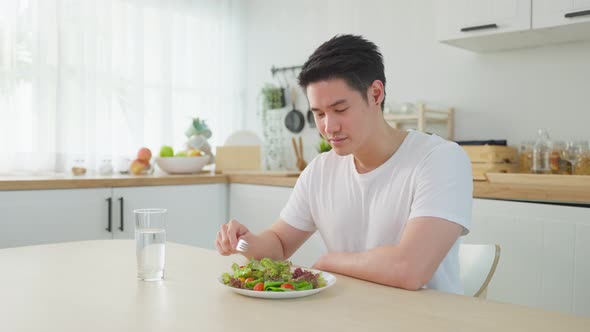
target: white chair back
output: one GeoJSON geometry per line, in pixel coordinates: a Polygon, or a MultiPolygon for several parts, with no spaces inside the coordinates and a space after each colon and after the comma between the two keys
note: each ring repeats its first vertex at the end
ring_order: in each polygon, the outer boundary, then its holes
{"type": "Polygon", "coordinates": [[[460,277],[463,283],[465,295],[476,297],[485,298],[488,285],[492,278],[499,260],[500,254],[500,246],[492,244],[461,244],[459,248],[460,277]]]}

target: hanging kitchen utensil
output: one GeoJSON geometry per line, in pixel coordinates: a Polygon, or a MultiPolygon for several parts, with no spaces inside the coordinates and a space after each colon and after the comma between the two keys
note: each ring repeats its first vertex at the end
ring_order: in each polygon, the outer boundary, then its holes
{"type": "Polygon", "coordinates": [[[300,135],[299,140],[299,146],[297,146],[297,143],[295,137],[292,137],[292,142],[297,161],[296,162],[296,166],[301,172],[307,165],[307,164],[303,157],[303,148],[302,139],[300,135]]]}
{"type": "Polygon", "coordinates": [[[303,145],[302,138],[303,137],[299,136],[299,150],[300,160],[298,160],[298,162],[297,167],[302,171],[307,165],[307,164],[304,158],[303,145]]]}
{"type": "Polygon", "coordinates": [[[296,92],[295,87],[292,87],[291,92],[291,100],[293,108],[290,112],[288,112],[285,118],[285,125],[290,132],[295,133],[300,133],[303,129],[305,123],[305,119],[303,113],[296,109],[295,106],[296,97],[296,92]]]}
{"type": "Polygon", "coordinates": [[[278,76],[283,78],[283,80],[279,80],[280,87],[282,92],[281,97],[281,107],[283,107],[287,106],[286,98],[285,97],[286,93],[286,89],[287,89],[289,85],[288,83],[288,79],[285,77],[283,72],[280,73],[282,74],[278,76]]]}
{"type": "Polygon", "coordinates": [[[316,125],[313,113],[311,110],[308,110],[307,113],[307,121],[310,128],[316,128],[316,125]]]}

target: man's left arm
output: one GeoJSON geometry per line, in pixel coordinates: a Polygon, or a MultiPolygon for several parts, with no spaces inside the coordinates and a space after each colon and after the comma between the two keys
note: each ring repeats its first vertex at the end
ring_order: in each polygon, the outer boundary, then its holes
{"type": "Polygon", "coordinates": [[[440,264],[463,231],[463,226],[445,219],[430,217],[416,217],[408,222],[399,244],[377,247],[366,252],[350,253],[335,252],[324,255],[314,264],[314,268],[390,286],[412,290],[420,289],[430,280],[440,264]]]}

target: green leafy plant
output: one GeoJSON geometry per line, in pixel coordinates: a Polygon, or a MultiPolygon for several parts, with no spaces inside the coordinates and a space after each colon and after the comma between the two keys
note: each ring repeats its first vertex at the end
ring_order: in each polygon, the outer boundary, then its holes
{"type": "Polygon", "coordinates": [[[322,137],[321,136],[318,146],[318,151],[321,153],[330,151],[332,148],[330,144],[322,137]]]}
{"type": "Polygon", "coordinates": [[[263,97],[263,109],[267,110],[270,109],[276,109],[284,107],[283,89],[280,88],[272,84],[266,84],[262,89],[261,93],[263,97]]]}
{"type": "Polygon", "coordinates": [[[205,121],[205,120],[198,118],[200,117],[197,117],[193,118],[191,123],[188,128],[185,132],[186,137],[190,137],[194,135],[200,135],[208,139],[210,138],[212,134],[211,131],[205,121]]]}

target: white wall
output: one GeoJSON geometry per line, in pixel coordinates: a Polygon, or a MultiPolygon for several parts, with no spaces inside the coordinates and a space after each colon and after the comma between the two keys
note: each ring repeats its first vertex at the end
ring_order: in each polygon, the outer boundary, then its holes
{"type": "MultiPolygon", "coordinates": [[[[247,47],[246,69],[247,85],[247,102],[243,126],[249,129],[259,130],[256,99],[263,84],[272,80],[270,69],[272,65],[279,66],[301,65],[318,45],[338,33],[362,34],[380,47],[385,59],[388,99],[398,101],[421,101],[457,107],[456,139],[508,139],[510,144],[517,145],[524,139],[534,139],[537,127],[548,127],[553,138],[564,139],[581,138],[590,140],[590,100],[590,42],[582,42],[486,54],[479,54],[438,43],[435,36],[434,0],[395,1],[385,0],[249,0],[246,5],[247,47]]],[[[315,131],[306,126],[305,135],[308,161],[313,154],[310,145],[316,143],[315,131]]],[[[307,101],[300,95],[298,109],[307,110],[307,101]]],[[[288,155],[293,154],[287,144],[288,155]]]]}

